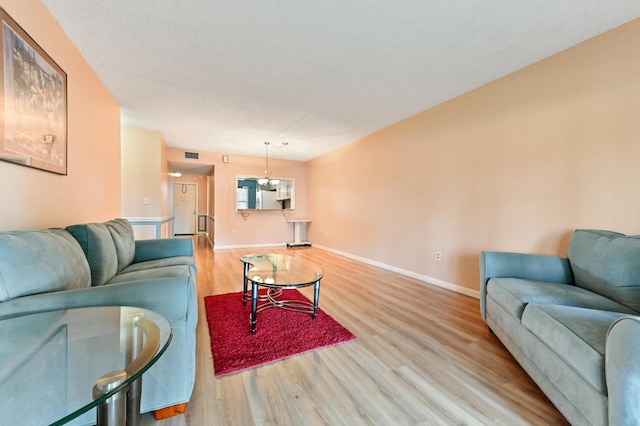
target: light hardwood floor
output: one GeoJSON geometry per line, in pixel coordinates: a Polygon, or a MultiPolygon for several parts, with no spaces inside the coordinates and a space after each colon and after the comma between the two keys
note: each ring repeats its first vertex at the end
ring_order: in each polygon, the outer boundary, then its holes
{"type": "MultiPolygon", "coordinates": [[[[278,247],[256,251],[282,253],[312,261],[324,270],[319,306],[356,335],[357,340],[219,378],[215,377],[203,301],[204,296],[242,290],[242,265],[238,258],[257,249],[212,251],[204,237],[197,237],[199,320],[197,328],[197,374],[194,392],[186,414],[155,422],[152,414],[143,415],[142,424],[163,426],[182,425],[200,426],[235,425],[443,425],[457,424],[478,425],[561,425],[568,424],[501,344],[488,330],[479,313],[479,301],[417,280],[314,248],[289,249],[278,247]]],[[[310,298],[309,288],[302,291],[310,298]]]]}

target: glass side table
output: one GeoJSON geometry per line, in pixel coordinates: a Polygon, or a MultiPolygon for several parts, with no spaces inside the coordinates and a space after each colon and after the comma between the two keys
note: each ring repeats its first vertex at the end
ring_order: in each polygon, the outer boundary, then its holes
{"type": "Polygon", "coordinates": [[[43,425],[82,424],[95,423],[99,425],[124,424],[136,426],[139,422],[139,413],[142,375],[162,356],[172,339],[172,328],[167,320],[153,311],[132,307],[88,307],[38,313],[0,320],[0,411],[5,424],[43,425]]]}

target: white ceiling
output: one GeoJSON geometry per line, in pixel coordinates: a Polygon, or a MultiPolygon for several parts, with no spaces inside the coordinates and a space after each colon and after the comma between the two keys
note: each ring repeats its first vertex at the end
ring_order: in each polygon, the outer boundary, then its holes
{"type": "Polygon", "coordinates": [[[285,149],[270,149],[269,156],[306,161],[512,72],[640,16],[639,0],[328,0],[320,1],[286,0],[42,0],[121,106],[123,125],[161,130],[169,146],[234,154],[264,156],[264,140],[275,143],[290,142],[285,149]]]}

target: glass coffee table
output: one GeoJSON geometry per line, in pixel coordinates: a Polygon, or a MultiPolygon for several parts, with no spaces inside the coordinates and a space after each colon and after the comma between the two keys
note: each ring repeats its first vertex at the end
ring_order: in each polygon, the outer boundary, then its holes
{"type": "Polygon", "coordinates": [[[45,425],[78,424],[137,424],[139,417],[141,377],[163,354],[172,339],[172,328],[168,321],[153,311],[131,307],[90,307],[38,313],[0,320],[0,410],[3,424],[45,425]]]}
{"type": "Polygon", "coordinates": [[[257,327],[257,314],[262,310],[274,307],[293,311],[311,314],[315,320],[317,314],[320,291],[320,283],[323,276],[322,270],[314,264],[305,260],[281,254],[251,254],[240,258],[244,265],[243,284],[243,303],[247,303],[249,281],[251,285],[251,306],[250,325],[251,333],[256,333],[257,327]],[[291,300],[282,299],[282,290],[304,288],[302,287],[314,286],[314,298],[313,303],[307,301],[291,300]],[[259,296],[259,287],[266,287],[266,295],[259,296]]]}

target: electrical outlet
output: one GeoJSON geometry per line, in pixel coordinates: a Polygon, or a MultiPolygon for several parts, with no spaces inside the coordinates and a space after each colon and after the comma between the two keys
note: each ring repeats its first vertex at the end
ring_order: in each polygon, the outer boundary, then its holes
{"type": "Polygon", "coordinates": [[[145,205],[149,205],[150,204],[150,200],[149,197],[145,197],[143,198],[143,202],[145,205]]]}
{"type": "Polygon", "coordinates": [[[231,233],[231,234],[234,238],[236,236],[236,232],[234,229],[231,233]]]}
{"type": "Polygon", "coordinates": [[[442,253],[440,251],[436,251],[435,256],[436,260],[440,261],[441,259],[442,261],[442,253]]]}

